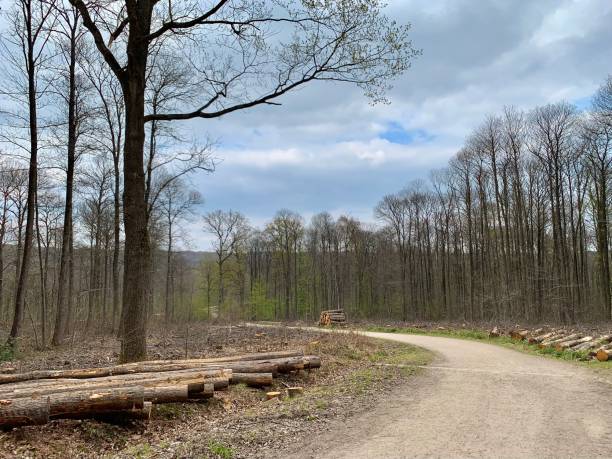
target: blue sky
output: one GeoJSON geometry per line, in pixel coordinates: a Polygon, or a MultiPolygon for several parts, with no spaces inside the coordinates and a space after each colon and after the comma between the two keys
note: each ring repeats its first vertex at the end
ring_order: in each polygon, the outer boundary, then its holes
{"type": "MultiPolygon", "coordinates": [[[[183,126],[193,136],[210,136],[219,142],[214,155],[220,159],[216,173],[192,176],[192,184],[205,197],[200,213],[220,208],[240,210],[257,226],[263,226],[280,207],[300,212],[307,219],[324,209],[335,215],[348,214],[368,222],[374,222],[372,209],[384,194],[395,192],[414,179],[427,177],[431,169],[441,168],[460,147],[467,134],[489,114],[498,113],[506,104],[528,109],[537,105],[565,99],[585,109],[591,95],[612,70],[612,1],[608,0],[414,0],[390,1],[386,12],[398,21],[411,23],[413,44],[424,51],[389,94],[391,105],[371,106],[358,89],[347,85],[316,83],[284,98],[280,107],[264,106],[211,121],[195,121],[183,126]]],[[[210,244],[199,220],[189,224],[191,248],[206,250],[210,244]]]]}
{"type": "MultiPolygon", "coordinates": [[[[307,221],[317,212],[328,211],[335,216],[347,214],[367,222],[374,222],[373,207],[386,194],[396,192],[414,179],[427,178],[431,170],[444,167],[450,157],[460,149],[467,135],[488,115],[499,113],[506,104],[529,110],[537,105],[564,100],[574,103],[580,109],[588,108],[590,97],[612,70],[612,0],[390,0],[385,13],[400,23],[412,23],[411,40],[423,53],[387,94],[392,104],[372,106],[359,89],[348,85],[316,82],[284,97],[281,106],[262,106],[214,120],[196,120],[179,125],[186,138],[213,138],[217,143],[214,154],[220,161],[214,174],[199,173],[191,177],[191,185],[203,195],[204,202],[197,211],[200,215],[216,209],[233,209],[243,212],[255,226],[263,226],[282,207],[302,213],[307,221]]],[[[204,250],[210,249],[210,236],[203,232],[201,218],[186,224],[189,248],[204,250]]],[[[0,0],[0,7],[5,10],[10,2],[0,0]]],[[[0,29],[4,28],[4,19],[0,14],[0,29]]]]}
{"type": "MultiPolygon", "coordinates": [[[[528,110],[540,104],[564,100],[574,103],[580,109],[588,108],[590,97],[612,70],[612,0],[390,0],[385,13],[400,23],[412,23],[411,40],[423,53],[387,94],[392,104],[372,106],[359,89],[349,85],[316,83],[283,97],[281,106],[262,106],[214,120],[199,120],[180,124],[186,138],[213,138],[217,143],[214,154],[220,161],[214,174],[200,173],[191,177],[191,185],[205,197],[198,214],[218,209],[233,209],[243,212],[255,226],[263,226],[281,207],[300,212],[307,219],[320,211],[329,211],[335,216],[346,214],[374,223],[373,208],[383,195],[397,191],[414,179],[427,178],[431,170],[444,167],[450,157],[460,149],[466,136],[488,115],[499,113],[506,104],[528,110]]],[[[209,237],[203,230],[200,218],[187,224],[190,248],[209,250],[209,237]]],[[[0,9],[6,10],[10,2],[0,0],[0,9]]],[[[5,18],[0,14],[0,30],[5,28],[5,18]]]]}

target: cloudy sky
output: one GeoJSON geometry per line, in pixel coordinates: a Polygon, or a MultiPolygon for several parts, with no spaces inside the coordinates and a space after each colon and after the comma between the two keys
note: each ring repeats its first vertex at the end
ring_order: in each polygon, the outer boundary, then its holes
{"type": "MultiPolygon", "coordinates": [[[[281,107],[266,106],[211,121],[199,121],[190,127],[197,134],[205,132],[220,142],[214,155],[221,159],[215,174],[193,176],[193,185],[205,196],[201,213],[220,208],[240,210],[256,225],[263,225],[278,209],[287,208],[301,213],[306,219],[325,209],[335,215],[348,214],[365,221],[373,221],[373,208],[382,196],[400,189],[415,178],[426,178],[431,169],[444,167],[447,161],[461,146],[464,138],[486,115],[498,112],[506,105],[528,108],[564,99],[584,108],[595,90],[612,70],[612,0],[391,0],[386,13],[401,23],[411,22],[413,44],[424,51],[389,94],[390,105],[371,106],[359,90],[346,85],[314,84],[284,98],[281,107]]],[[[202,250],[208,249],[209,241],[199,221],[190,225],[191,247],[202,250]]]]}

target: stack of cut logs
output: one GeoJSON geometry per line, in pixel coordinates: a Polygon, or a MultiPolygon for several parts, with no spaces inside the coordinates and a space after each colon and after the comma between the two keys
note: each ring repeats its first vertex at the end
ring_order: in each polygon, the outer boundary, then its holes
{"type": "Polygon", "coordinates": [[[228,385],[242,383],[256,387],[269,386],[278,374],[320,367],[321,362],[319,356],[305,355],[300,351],[282,351],[225,357],[202,359],[146,361],[100,368],[60,370],[45,370],[14,374],[0,374],[0,427],[9,427],[33,424],[43,424],[53,419],[63,418],[112,417],[117,415],[124,417],[149,418],[153,404],[179,402],[200,401],[212,397],[215,391],[226,389],[228,385]]]}
{"type": "MultiPolygon", "coordinates": [[[[582,333],[564,329],[549,329],[539,328],[534,330],[522,329],[516,329],[510,330],[508,334],[512,339],[519,340],[526,340],[529,344],[536,345],[542,349],[550,348],[559,351],[568,351],[584,353],[587,357],[596,358],[600,361],[612,360],[612,334],[608,334],[591,336],[582,333]]],[[[490,337],[495,336],[492,330],[490,337]]]]}
{"type": "Polygon", "coordinates": [[[332,310],[322,311],[320,315],[319,325],[324,326],[328,326],[332,324],[345,324],[347,320],[346,321],[346,316],[343,309],[332,310]]]}

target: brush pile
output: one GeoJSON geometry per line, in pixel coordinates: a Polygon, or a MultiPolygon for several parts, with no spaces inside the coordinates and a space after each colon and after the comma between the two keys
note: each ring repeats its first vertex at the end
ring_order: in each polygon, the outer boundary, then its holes
{"type": "Polygon", "coordinates": [[[153,404],[183,402],[199,402],[212,397],[215,391],[226,389],[230,384],[242,383],[256,387],[270,386],[279,374],[320,367],[321,362],[318,356],[304,354],[300,351],[282,351],[205,359],[169,360],[157,360],[118,365],[100,368],[57,370],[43,370],[12,374],[0,374],[0,427],[11,427],[35,424],[43,424],[57,418],[124,417],[149,418],[153,404]]]}
{"type": "MultiPolygon", "coordinates": [[[[540,328],[532,330],[517,328],[509,331],[508,334],[514,340],[526,341],[532,345],[536,345],[541,349],[553,349],[560,352],[567,351],[581,353],[587,358],[595,358],[600,361],[612,360],[612,334],[597,334],[591,335],[577,331],[563,328],[540,328]]],[[[493,337],[493,330],[489,335],[493,337]]]]}
{"type": "Polygon", "coordinates": [[[347,321],[345,313],[343,309],[332,310],[322,311],[320,315],[319,326],[328,326],[334,324],[346,324],[347,321]]]}

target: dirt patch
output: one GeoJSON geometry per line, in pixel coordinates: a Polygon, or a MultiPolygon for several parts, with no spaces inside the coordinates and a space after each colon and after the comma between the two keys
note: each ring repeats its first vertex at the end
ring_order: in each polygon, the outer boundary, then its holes
{"type": "MultiPolygon", "coordinates": [[[[429,362],[431,354],[418,348],[396,343],[369,339],[355,334],[331,334],[282,328],[190,326],[163,332],[152,332],[149,341],[149,358],[176,358],[227,355],[249,352],[302,348],[307,352],[321,355],[323,367],[315,371],[281,376],[271,389],[283,392],[281,400],[264,401],[266,392],[240,385],[216,394],[214,399],[202,404],[175,404],[158,406],[150,422],[132,421],[111,423],[92,420],[69,420],[55,421],[45,426],[20,428],[0,434],[0,457],[156,457],[217,457],[221,458],[264,457],[281,448],[311,441],[315,432],[325,429],[330,422],[365,412],[410,376],[416,369],[384,366],[380,363],[419,365],[429,362]],[[297,385],[304,387],[304,394],[295,398],[286,397],[286,387],[297,385]]],[[[20,370],[101,366],[116,363],[118,342],[109,336],[59,350],[27,353],[21,360],[4,363],[20,370]]]]}

